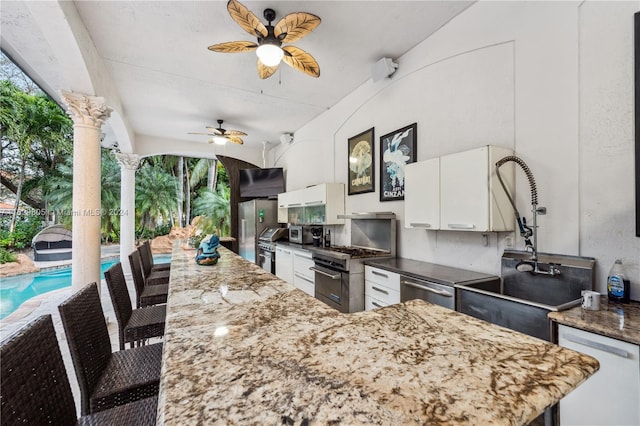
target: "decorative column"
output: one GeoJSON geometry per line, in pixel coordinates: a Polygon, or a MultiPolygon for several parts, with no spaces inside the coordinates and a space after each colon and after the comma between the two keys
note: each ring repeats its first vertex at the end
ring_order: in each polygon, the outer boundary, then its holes
{"type": "Polygon", "coordinates": [[[120,153],[116,153],[116,157],[121,167],[121,194],[120,239],[120,257],[125,274],[131,273],[128,257],[135,248],[135,174],[140,162],[140,157],[134,154],[120,153]]]}
{"type": "Polygon", "coordinates": [[[111,114],[112,109],[105,105],[104,98],[85,95],[77,93],[61,91],[62,98],[67,107],[67,112],[74,122],[73,181],[72,234],[72,291],[76,292],[91,282],[101,283],[100,259],[101,251],[101,127],[111,114]]]}

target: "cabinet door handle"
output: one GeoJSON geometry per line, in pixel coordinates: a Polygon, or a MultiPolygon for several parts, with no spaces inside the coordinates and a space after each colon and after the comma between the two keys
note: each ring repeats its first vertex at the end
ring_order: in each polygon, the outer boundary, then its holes
{"type": "Polygon", "coordinates": [[[374,275],[380,276],[386,278],[390,278],[386,274],[373,270],[370,272],[374,275]]]}
{"type": "Polygon", "coordinates": [[[314,284],[314,281],[298,273],[294,273],[295,276],[312,284],[314,284]]]}
{"type": "Polygon", "coordinates": [[[301,203],[291,203],[287,205],[289,206],[287,207],[291,207],[300,206],[303,204],[301,203]]]}
{"type": "Polygon", "coordinates": [[[294,255],[299,257],[307,259],[311,259],[312,258],[311,255],[307,255],[299,253],[294,253],[294,255]]]}
{"type": "Polygon", "coordinates": [[[565,339],[571,342],[584,345],[595,349],[610,353],[624,358],[629,358],[630,354],[626,350],[602,343],[594,341],[570,334],[564,334],[565,339]]]}
{"type": "Polygon", "coordinates": [[[323,204],[323,201],[321,200],[317,201],[306,202],[305,205],[314,205],[323,204]]]}
{"type": "Polygon", "coordinates": [[[410,226],[413,227],[427,228],[431,228],[432,226],[431,224],[427,223],[410,223],[410,226]]]}
{"type": "Polygon", "coordinates": [[[291,254],[291,251],[285,250],[282,251],[287,254],[291,254]]]}
{"type": "Polygon", "coordinates": [[[384,307],[384,306],[379,304],[374,301],[370,302],[372,303],[372,305],[377,307],[380,308],[384,307]]]}
{"type": "Polygon", "coordinates": [[[472,224],[448,224],[448,227],[454,229],[474,229],[476,225],[472,224]]]}
{"type": "Polygon", "coordinates": [[[386,295],[390,294],[386,291],[377,287],[373,286],[372,285],[372,290],[374,290],[382,293],[386,295]]]}

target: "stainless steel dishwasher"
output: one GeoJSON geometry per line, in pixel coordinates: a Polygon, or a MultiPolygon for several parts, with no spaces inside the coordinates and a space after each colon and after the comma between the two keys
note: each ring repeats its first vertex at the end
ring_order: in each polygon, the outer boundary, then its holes
{"type": "Polygon", "coordinates": [[[454,287],[440,284],[434,282],[402,276],[400,283],[400,289],[401,301],[416,299],[420,299],[451,309],[455,309],[455,291],[454,287]]]}
{"type": "Polygon", "coordinates": [[[400,298],[402,302],[414,299],[419,299],[451,309],[456,309],[456,291],[455,286],[459,284],[480,283],[500,283],[500,278],[496,276],[443,265],[403,260],[396,266],[402,271],[400,279],[400,298]]]}

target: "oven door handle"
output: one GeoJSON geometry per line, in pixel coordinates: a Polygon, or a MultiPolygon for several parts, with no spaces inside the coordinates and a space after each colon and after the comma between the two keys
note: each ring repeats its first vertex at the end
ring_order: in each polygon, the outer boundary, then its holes
{"type": "Polygon", "coordinates": [[[436,290],[425,286],[420,285],[416,283],[406,281],[402,281],[402,284],[418,289],[429,292],[446,297],[453,297],[453,294],[449,292],[436,290]]]}
{"type": "Polygon", "coordinates": [[[330,274],[314,267],[309,267],[310,270],[330,278],[330,279],[334,280],[338,280],[342,277],[341,276],[338,272],[338,274],[330,274]]]}

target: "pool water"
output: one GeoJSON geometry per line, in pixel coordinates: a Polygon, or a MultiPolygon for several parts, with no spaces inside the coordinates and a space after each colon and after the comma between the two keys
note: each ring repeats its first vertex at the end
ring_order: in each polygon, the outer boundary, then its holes
{"type": "MultiPolygon", "coordinates": [[[[31,274],[24,274],[0,279],[0,320],[12,313],[22,304],[26,301],[36,296],[55,290],[71,286],[71,267],[65,268],[54,269],[31,274]]],[[[118,259],[113,259],[109,260],[104,260],[101,264],[101,279],[104,279],[104,272],[119,261],[118,259]]],[[[154,262],[158,263],[170,261],[170,255],[164,255],[160,256],[154,256],[154,262]]]]}

